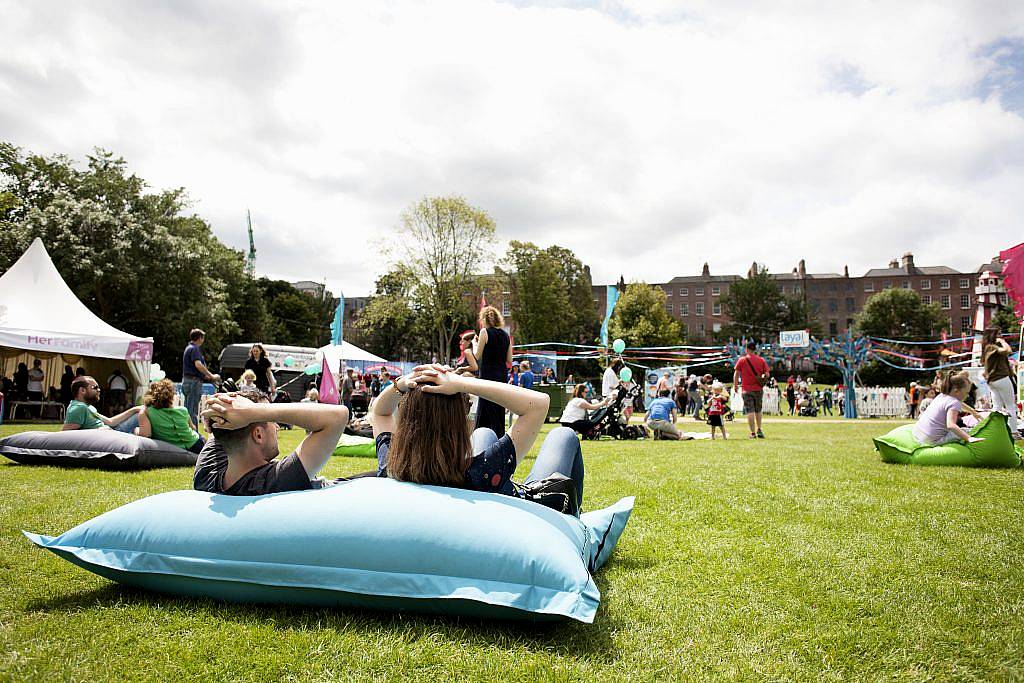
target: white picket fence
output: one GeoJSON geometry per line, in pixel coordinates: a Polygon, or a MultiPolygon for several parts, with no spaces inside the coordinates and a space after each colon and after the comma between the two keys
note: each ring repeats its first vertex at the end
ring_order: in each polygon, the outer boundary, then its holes
{"type": "Polygon", "coordinates": [[[857,405],[858,417],[902,417],[908,415],[908,390],[903,387],[858,387],[856,391],[857,395],[857,405]]]}

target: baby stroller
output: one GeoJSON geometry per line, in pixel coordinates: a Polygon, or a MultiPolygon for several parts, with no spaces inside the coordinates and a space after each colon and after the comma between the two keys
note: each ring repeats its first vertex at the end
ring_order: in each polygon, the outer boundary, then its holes
{"type": "Polygon", "coordinates": [[[811,417],[815,417],[819,414],[819,409],[815,398],[812,394],[808,394],[804,403],[799,409],[799,416],[811,417]]]}
{"type": "Polygon", "coordinates": [[[623,414],[625,406],[636,399],[640,395],[641,387],[635,383],[630,389],[624,391],[620,388],[614,401],[608,406],[595,411],[592,415],[590,421],[594,426],[590,429],[581,433],[583,439],[596,440],[603,436],[626,440],[634,440],[648,437],[646,428],[640,425],[631,425],[627,423],[623,414]]]}

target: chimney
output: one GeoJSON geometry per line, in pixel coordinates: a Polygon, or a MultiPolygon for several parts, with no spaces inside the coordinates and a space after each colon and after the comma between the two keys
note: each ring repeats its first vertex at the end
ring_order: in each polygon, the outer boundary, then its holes
{"type": "Polygon", "coordinates": [[[892,269],[896,269],[900,268],[899,263],[896,259],[892,259],[889,263],[889,268],[892,269]]]}
{"type": "Polygon", "coordinates": [[[915,267],[914,262],[913,254],[910,252],[906,252],[902,257],[902,269],[909,273],[913,272],[915,267]]]}
{"type": "Polygon", "coordinates": [[[747,276],[748,279],[754,277],[758,272],[758,265],[755,260],[748,271],[747,276]]]}
{"type": "Polygon", "coordinates": [[[710,277],[710,273],[709,266],[707,262],[703,265],[702,274],[702,276],[706,278],[710,277]]]}
{"type": "Polygon", "coordinates": [[[848,265],[844,265],[844,275],[843,273],[844,278],[849,278],[849,274],[848,265]]]}
{"type": "Polygon", "coordinates": [[[798,264],[798,276],[802,279],[806,277],[806,271],[805,260],[801,259],[798,264]]]}

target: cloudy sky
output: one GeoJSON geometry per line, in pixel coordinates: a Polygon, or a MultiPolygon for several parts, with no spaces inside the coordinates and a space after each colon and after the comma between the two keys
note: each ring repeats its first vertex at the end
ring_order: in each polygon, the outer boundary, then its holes
{"type": "Polygon", "coordinates": [[[625,278],[654,282],[697,272],[706,260],[716,273],[743,273],[753,259],[785,272],[803,257],[812,272],[860,272],[912,250],[919,265],[945,264],[969,270],[1024,236],[1024,2],[663,2],[644,0],[593,2],[279,2],[188,0],[148,2],[0,0],[0,138],[39,153],[63,152],[80,159],[96,145],[113,150],[155,188],[186,186],[198,212],[230,246],[245,248],[245,208],[253,211],[260,275],[323,281],[350,296],[367,294],[386,265],[378,253],[397,227],[400,211],[424,195],[460,194],[492,215],[503,238],[567,246],[591,266],[597,284],[625,278]]]}

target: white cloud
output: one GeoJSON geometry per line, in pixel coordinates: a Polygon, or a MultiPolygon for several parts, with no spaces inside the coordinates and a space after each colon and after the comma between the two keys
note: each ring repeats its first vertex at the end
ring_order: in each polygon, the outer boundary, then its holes
{"type": "Polygon", "coordinates": [[[253,209],[260,272],[295,279],[321,279],[351,295],[367,293],[384,266],[377,251],[405,207],[424,195],[458,193],[492,213],[504,238],[563,244],[575,250],[603,284],[619,277],[657,281],[695,272],[707,260],[715,273],[743,273],[753,259],[785,272],[802,257],[813,271],[863,271],[911,249],[919,263],[971,268],[1019,238],[1024,174],[1024,122],[1004,88],[1022,81],[1020,71],[1008,74],[1007,47],[1024,41],[1024,9],[1016,4],[891,3],[883,5],[793,3],[770,9],[762,3],[576,2],[216,3],[17,3],[0,1],[0,136],[33,151],[83,155],[97,144],[127,157],[131,167],[157,187],[185,186],[224,241],[243,248],[245,208],[253,209]]]}

